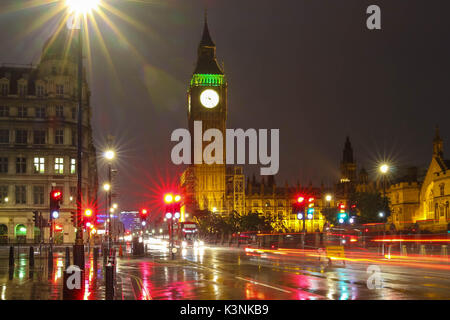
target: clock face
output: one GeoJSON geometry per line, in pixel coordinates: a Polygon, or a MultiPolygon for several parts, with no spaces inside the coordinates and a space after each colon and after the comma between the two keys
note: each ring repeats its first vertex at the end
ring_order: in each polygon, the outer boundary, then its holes
{"type": "Polygon", "coordinates": [[[207,89],[203,91],[200,96],[200,101],[203,106],[207,108],[213,108],[217,106],[219,102],[219,96],[217,92],[215,90],[211,89],[207,89]]]}

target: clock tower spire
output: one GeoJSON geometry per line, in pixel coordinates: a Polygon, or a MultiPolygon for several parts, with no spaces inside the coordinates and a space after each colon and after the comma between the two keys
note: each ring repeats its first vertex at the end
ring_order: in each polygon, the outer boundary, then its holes
{"type": "MultiPolygon", "coordinates": [[[[189,194],[190,202],[185,208],[192,213],[205,210],[222,214],[226,212],[225,204],[226,168],[225,162],[226,156],[225,148],[226,144],[227,98],[227,82],[223,70],[217,62],[216,53],[216,46],[211,37],[206,12],[205,13],[203,31],[197,51],[198,55],[196,64],[187,94],[188,112],[188,125],[191,136],[191,165],[182,176],[181,184],[185,186],[186,193],[189,194]],[[198,121],[201,121],[202,134],[209,129],[218,129],[222,134],[222,158],[214,155],[216,162],[212,164],[205,163],[205,159],[200,163],[195,163],[195,155],[194,141],[203,137],[195,137],[198,132],[198,121]]],[[[202,154],[205,147],[215,141],[202,141],[202,154]]]]}

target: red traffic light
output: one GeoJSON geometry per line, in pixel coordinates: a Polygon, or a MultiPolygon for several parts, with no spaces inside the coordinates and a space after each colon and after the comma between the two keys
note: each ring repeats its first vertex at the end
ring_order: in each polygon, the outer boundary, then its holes
{"type": "Polygon", "coordinates": [[[53,190],[51,194],[52,199],[56,201],[57,201],[61,200],[62,196],[62,192],[58,190],[53,190]]]}
{"type": "Polygon", "coordinates": [[[140,211],[142,216],[143,215],[147,215],[148,214],[148,210],[144,208],[145,209],[141,209],[140,211]]]}
{"type": "Polygon", "coordinates": [[[340,209],[345,209],[346,205],[345,207],[345,204],[342,203],[339,205],[340,209]]]}
{"type": "Polygon", "coordinates": [[[297,202],[300,203],[301,203],[305,200],[304,197],[300,196],[297,198],[297,202]]]}
{"type": "Polygon", "coordinates": [[[84,214],[86,217],[91,217],[93,212],[92,209],[85,209],[84,214]]]}
{"type": "Polygon", "coordinates": [[[309,203],[314,202],[315,198],[314,200],[314,197],[310,197],[308,200],[309,203]]]}

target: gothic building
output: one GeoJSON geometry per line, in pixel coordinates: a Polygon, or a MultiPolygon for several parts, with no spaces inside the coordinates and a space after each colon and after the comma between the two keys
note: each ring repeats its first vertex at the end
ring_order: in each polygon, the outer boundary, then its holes
{"type": "MultiPolygon", "coordinates": [[[[182,173],[180,182],[184,195],[184,206],[181,211],[182,219],[185,219],[184,213],[192,213],[188,216],[197,216],[197,213],[209,213],[227,215],[233,212],[240,214],[246,214],[250,212],[256,212],[262,215],[269,216],[275,220],[276,228],[280,230],[300,231],[301,223],[292,211],[292,204],[299,191],[295,188],[277,186],[273,177],[268,177],[266,181],[256,182],[255,178],[250,182],[247,178],[247,185],[242,167],[223,164],[207,164],[207,159],[203,159],[203,163],[196,163],[195,152],[201,152],[209,142],[196,146],[192,140],[191,150],[193,150],[191,165],[182,173]]],[[[223,160],[226,160],[226,125],[228,108],[227,103],[227,80],[223,68],[218,64],[216,56],[216,47],[211,37],[206,18],[198,51],[197,63],[193,73],[187,95],[188,124],[191,137],[212,128],[220,130],[223,137],[223,160]]],[[[324,221],[318,207],[313,221],[307,221],[307,230],[312,231],[318,229],[322,230],[324,221]]]]}
{"type": "Polygon", "coordinates": [[[450,199],[450,160],[444,159],[443,141],[440,136],[439,130],[437,127],[433,141],[432,158],[423,180],[417,175],[417,169],[410,169],[409,174],[390,186],[389,194],[392,210],[391,221],[395,226],[397,230],[407,230],[415,228],[432,232],[445,232],[449,229],[450,217],[449,205],[450,199]]]}
{"type": "MultiPolygon", "coordinates": [[[[49,219],[49,193],[53,187],[62,190],[63,196],[60,216],[55,222],[55,242],[73,242],[75,237],[74,227],[71,221],[71,212],[76,212],[77,184],[77,62],[76,58],[77,44],[65,27],[58,33],[50,38],[44,46],[40,62],[35,66],[1,65],[0,70],[0,241],[5,242],[24,241],[33,242],[43,237],[48,238],[48,228],[44,229],[45,234],[41,235],[39,229],[35,228],[33,221],[33,211],[41,212],[44,219],[49,219]]],[[[82,187],[83,201],[92,201],[96,198],[97,188],[97,177],[96,154],[92,139],[90,94],[87,82],[83,78],[83,173],[83,183],[82,187]]]]}

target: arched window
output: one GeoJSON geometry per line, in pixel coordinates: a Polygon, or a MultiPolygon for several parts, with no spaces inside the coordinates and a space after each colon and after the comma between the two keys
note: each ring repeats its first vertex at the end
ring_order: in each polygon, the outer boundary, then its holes
{"type": "Polygon", "coordinates": [[[439,204],[435,203],[435,215],[434,219],[437,220],[439,219],[438,212],[438,205],[439,204]]]}

